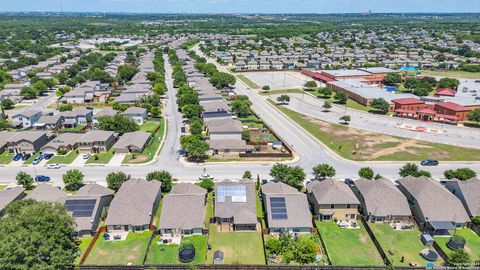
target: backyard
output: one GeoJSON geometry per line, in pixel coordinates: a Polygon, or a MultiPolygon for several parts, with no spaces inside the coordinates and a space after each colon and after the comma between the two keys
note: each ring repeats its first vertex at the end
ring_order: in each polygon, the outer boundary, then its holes
{"type": "MultiPolygon", "coordinates": [[[[466,253],[470,254],[470,259],[472,262],[480,260],[480,237],[475,232],[468,228],[463,229],[459,229],[451,232],[452,235],[456,234],[461,236],[465,238],[466,242],[464,249],[466,253]]],[[[446,244],[447,244],[450,238],[448,237],[434,237],[435,240],[445,253],[449,256],[454,252],[452,249],[448,248],[446,244]]]]}
{"type": "MultiPolygon", "coordinates": [[[[166,120],[160,120],[160,126],[145,148],[142,153],[138,154],[130,154],[126,155],[122,163],[127,164],[133,164],[144,163],[152,160],[156,153],[158,152],[161,141],[165,139],[166,133],[166,120]]],[[[143,130],[153,132],[159,124],[158,122],[149,121],[140,127],[140,130],[143,130]]]]}
{"type": "Polygon", "coordinates": [[[85,264],[98,265],[141,265],[145,255],[151,231],[147,231],[142,233],[136,233],[130,232],[128,235],[126,240],[120,241],[107,241],[103,239],[103,234],[99,237],[87,259],[85,264]]]}
{"type": "MultiPolygon", "coordinates": [[[[145,264],[183,264],[178,259],[178,252],[181,245],[177,245],[173,244],[169,245],[161,244],[157,243],[157,239],[152,240],[152,241],[148,256],[145,264]]],[[[208,236],[204,235],[193,235],[195,236],[183,237],[181,243],[181,244],[190,243],[194,245],[196,254],[195,259],[189,264],[204,264],[206,259],[207,245],[208,236]]]]}
{"type": "Polygon", "coordinates": [[[90,244],[93,238],[92,236],[84,236],[79,239],[80,243],[79,246],[80,250],[79,255],[76,259],[74,263],[78,265],[80,262],[80,261],[86,250],[90,244]]]}
{"type": "MultiPolygon", "coordinates": [[[[416,228],[411,230],[394,230],[388,223],[369,223],[369,225],[385,253],[394,266],[407,266],[411,263],[415,263],[421,266],[425,266],[429,262],[419,255],[420,251],[425,248],[420,239],[420,233],[416,228]],[[400,261],[403,257],[403,262],[400,261]]],[[[441,259],[435,263],[438,264],[442,264],[441,259]]]]}
{"type": "Polygon", "coordinates": [[[213,263],[213,253],[218,250],[222,251],[224,254],[224,260],[225,264],[265,264],[264,249],[263,247],[262,236],[260,232],[218,232],[216,224],[211,224],[209,232],[209,242],[213,248],[207,252],[207,263],[213,263]]]}
{"type": "Polygon", "coordinates": [[[50,159],[47,163],[48,164],[69,164],[73,162],[77,157],[79,154],[77,150],[72,150],[66,155],[56,155],[50,159]]]}
{"type": "Polygon", "coordinates": [[[353,128],[343,125],[329,123],[291,110],[282,106],[278,106],[271,100],[269,100],[274,106],[333,151],[343,157],[352,160],[400,161],[417,161],[429,158],[444,161],[471,161],[480,160],[480,149],[476,149],[421,141],[381,134],[374,133],[353,128]],[[358,142],[359,148],[355,149],[358,142]]]}
{"type": "Polygon", "coordinates": [[[341,229],[335,222],[324,222],[316,221],[316,226],[321,236],[327,251],[330,260],[333,265],[347,265],[372,266],[383,265],[383,261],[374,244],[362,224],[360,222],[360,229],[341,229]]]}

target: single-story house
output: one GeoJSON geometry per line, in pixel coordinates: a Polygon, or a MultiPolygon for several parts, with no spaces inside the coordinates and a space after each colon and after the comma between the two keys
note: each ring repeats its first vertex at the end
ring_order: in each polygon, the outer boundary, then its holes
{"type": "Polygon", "coordinates": [[[359,201],[346,183],[329,178],[326,179],[321,181],[313,181],[307,184],[307,196],[310,204],[313,205],[314,213],[317,219],[324,221],[337,220],[344,220],[348,221],[357,219],[358,215],[358,208],[360,204],[359,201]]]}
{"type": "Polygon", "coordinates": [[[455,179],[444,182],[444,186],[461,201],[465,209],[470,217],[480,216],[480,180],[477,178],[473,178],[466,181],[462,181],[455,179]]]}
{"type": "Polygon", "coordinates": [[[113,146],[115,153],[140,153],[143,151],[151,136],[151,133],[144,131],[136,131],[134,132],[124,133],[113,146]]]}
{"type": "Polygon", "coordinates": [[[202,234],[204,225],[205,215],[205,207],[207,191],[203,188],[191,183],[179,183],[173,187],[169,194],[163,197],[162,209],[161,214],[159,228],[161,235],[165,234],[173,236],[186,236],[196,234],[202,234]]]}
{"type": "Polygon", "coordinates": [[[210,140],[242,140],[242,130],[243,130],[241,122],[237,120],[226,118],[228,119],[218,119],[212,120],[205,122],[206,127],[209,135],[210,140]]]}
{"type": "Polygon", "coordinates": [[[26,190],[23,187],[17,186],[18,187],[8,188],[4,190],[0,190],[0,217],[4,215],[5,209],[9,204],[16,200],[22,199],[25,195],[24,191],[26,190]]]}
{"type": "Polygon", "coordinates": [[[208,155],[216,155],[224,157],[238,157],[239,155],[248,151],[253,151],[254,147],[245,143],[247,142],[243,140],[233,139],[221,139],[217,140],[206,140],[209,146],[209,150],[208,155]]]}
{"type": "Polygon", "coordinates": [[[148,230],[161,198],[161,183],[158,181],[149,181],[142,179],[130,179],[122,184],[111,203],[105,223],[108,231],[143,231],[148,230]]]}
{"type": "Polygon", "coordinates": [[[271,181],[266,184],[262,185],[261,189],[263,196],[263,201],[265,210],[267,217],[267,224],[271,234],[286,233],[288,232],[292,234],[301,233],[310,233],[311,229],[313,228],[311,215],[306,194],[300,192],[296,189],[282,182],[277,182],[271,181]]]}
{"type": "Polygon", "coordinates": [[[60,202],[61,198],[67,197],[67,193],[63,191],[56,187],[49,184],[44,183],[36,186],[25,198],[26,199],[31,199],[40,202],[60,202]]]}
{"type": "Polygon", "coordinates": [[[132,119],[135,123],[139,125],[143,125],[147,118],[148,114],[148,113],[147,109],[138,107],[129,107],[128,109],[123,112],[123,115],[128,118],[132,119]]]}

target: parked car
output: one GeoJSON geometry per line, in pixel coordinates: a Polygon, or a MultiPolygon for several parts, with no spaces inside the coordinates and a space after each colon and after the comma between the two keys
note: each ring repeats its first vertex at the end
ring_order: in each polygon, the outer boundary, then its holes
{"type": "Polygon", "coordinates": [[[44,159],[47,160],[51,159],[54,155],[55,154],[47,153],[49,154],[44,154],[44,159]]]}
{"type": "Polygon", "coordinates": [[[90,158],[91,154],[87,153],[85,154],[83,154],[83,159],[86,159],[90,158]]]}
{"type": "Polygon", "coordinates": [[[26,154],[22,156],[22,160],[24,161],[28,160],[31,156],[31,154],[26,154]]]}
{"type": "Polygon", "coordinates": [[[354,180],[350,178],[345,178],[344,181],[344,183],[350,186],[354,185],[354,180]]]}
{"type": "Polygon", "coordinates": [[[40,155],[36,157],[35,158],[32,163],[33,165],[37,165],[38,164],[43,160],[43,156],[41,155],[40,155]]]}
{"type": "Polygon", "coordinates": [[[436,160],[424,160],[419,163],[423,166],[436,166],[440,163],[436,160]]]}
{"type": "Polygon", "coordinates": [[[50,177],[43,175],[38,175],[35,177],[35,181],[38,182],[48,182],[52,179],[50,177]]]}
{"type": "Polygon", "coordinates": [[[13,157],[13,161],[20,161],[18,160],[22,159],[23,155],[19,153],[17,154],[13,157]]]}
{"type": "Polygon", "coordinates": [[[59,169],[61,167],[60,164],[49,164],[45,167],[48,169],[59,169]]]}

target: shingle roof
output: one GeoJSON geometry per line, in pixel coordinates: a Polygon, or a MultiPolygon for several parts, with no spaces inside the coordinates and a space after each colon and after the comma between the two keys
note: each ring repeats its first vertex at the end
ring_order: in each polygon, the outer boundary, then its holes
{"type": "Polygon", "coordinates": [[[106,187],[102,186],[98,184],[87,184],[82,187],[77,191],[76,195],[91,196],[95,196],[99,195],[102,196],[109,195],[113,195],[114,193],[114,191],[106,187]]]}
{"type": "Polygon", "coordinates": [[[122,113],[125,115],[140,115],[146,113],[147,110],[145,108],[135,107],[130,107],[122,113]]]}
{"type": "Polygon", "coordinates": [[[209,133],[213,133],[234,132],[241,132],[243,128],[242,129],[242,125],[240,121],[227,118],[228,119],[219,119],[213,120],[206,122],[206,126],[207,126],[209,133]]]}
{"type": "Polygon", "coordinates": [[[471,179],[466,181],[454,180],[448,182],[453,182],[457,185],[458,189],[456,190],[456,194],[460,193],[463,194],[464,200],[467,208],[471,215],[472,216],[480,216],[480,179],[476,178],[471,179]]]}
{"type": "Polygon", "coordinates": [[[156,197],[161,191],[161,183],[158,181],[147,181],[143,179],[132,179],[123,183],[116,195],[111,203],[106,220],[106,225],[129,225],[138,226],[148,224],[150,223],[151,217],[153,215],[152,210],[156,197]]]}
{"type": "Polygon", "coordinates": [[[391,215],[396,216],[410,216],[411,212],[406,198],[396,186],[390,180],[383,178],[374,181],[361,179],[361,180],[354,181],[355,186],[357,187],[365,203],[365,208],[371,215],[378,216],[387,216],[391,215]]]}
{"type": "Polygon", "coordinates": [[[96,130],[92,130],[85,133],[79,138],[78,138],[77,142],[85,143],[98,142],[103,142],[109,139],[110,137],[115,135],[113,131],[96,130]]]}
{"type": "Polygon", "coordinates": [[[1,211],[9,204],[22,194],[25,190],[23,187],[16,186],[18,187],[9,188],[11,189],[0,190],[0,211],[1,211]]]}
{"type": "Polygon", "coordinates": [[[131,147],[132,146],[141,149],[148,141],[151,135],[149,132],[143,131],[134,131],[136,132],[131,132],[125,133],[120,137],[113,147],[116,149],[131,147]]]}
{"type": "Polygon", "coordinates": [[[256,200],[255,183],[250,180],[241,180],[237,182],[226,180],[221,182],[217,182],[215,185],[216,196],[215,203],[215,217],[226,218],[233,218],[235,224],[257,224],[256,207],[256,200]],[[246,194],[246,202],[232,202],[232,197],[225,197],[225,202],[218,202],[218,190],[219,186],[245,186],[246,194]]]}
{"type": "Polygon", "coordinates": [[[454,221],[460,223],[468,222],[469,217],[459,199],[444,187],[437,181],[427,177],[422,176],[417,178],[408,176],[398,180],[399,184],[407,190],[416,200],[424,216],[427,217],[430,222],[439,221],[454,221]]]}
{"type": "Polygon", "coordinates": [[[209,140],[205,141],[209,144],[210,149],[219,150],[246,150],[253,149],[253,146],[249,145],[248,146],[244,140],[228,139],[223,139],[221,140],[209,140]]]}
{"type": "Polygon", "coordinates": [[[67,194],[63,191],[51,185],[47,184],[40,184],[34,189],[26,196],[26,199],[32,199],[41,202],[59,202],[60,198],[67,196],[67,194]]]}
{"type": "Polygon", "coordinates": [[[16,143],[22,140],[25,140],[30,142],[34,142],[46,134],[46,132],[42,131],[21,131],[17,132],[13,132],[13,134],[8,140],[8,142],[11,142],[16,143]]]}
{"type": "Polygon", "coordinates": [[[105,108],[95,113],[95,117],[108,116],[114,116],[119,113],[118,112],[118,111],[111,108],[105,108]]]}
{"type": "Polygon", "coordinates": [[[360,203],[354,194],[350,189],[345,183],[329,178],[322,181],[314,181],[307,184],[307,192],[312,193],[318,205],[319,204],[360,204],[360,203]]]}

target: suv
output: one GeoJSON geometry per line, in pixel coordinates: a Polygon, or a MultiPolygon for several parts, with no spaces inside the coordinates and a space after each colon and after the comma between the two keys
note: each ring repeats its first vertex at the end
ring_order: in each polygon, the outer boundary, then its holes
{"type": "Polygon", "coordinates": [[[20,153],[16,154],[13,158],[13,161],[18,161],[22,159],[23,155],[20,153]]]}
{"type": "Polygon", "coordinates": [[[43,159],[43,155],[41,155],[37,156],[33,161],[32,164],[35,165],[39,164],[43,159]]]}
{"type": "Polygon", "coordinates": [[[28,160],[31,156],[31,154],[25,154],[22,156],[22,160],[24,161],[28,160]]]}
{"type": "Polygon", "coordinates": [[[419,163],[423,166],[436,166],[440,163],[436,160],[424,160],[419,163]]]}

